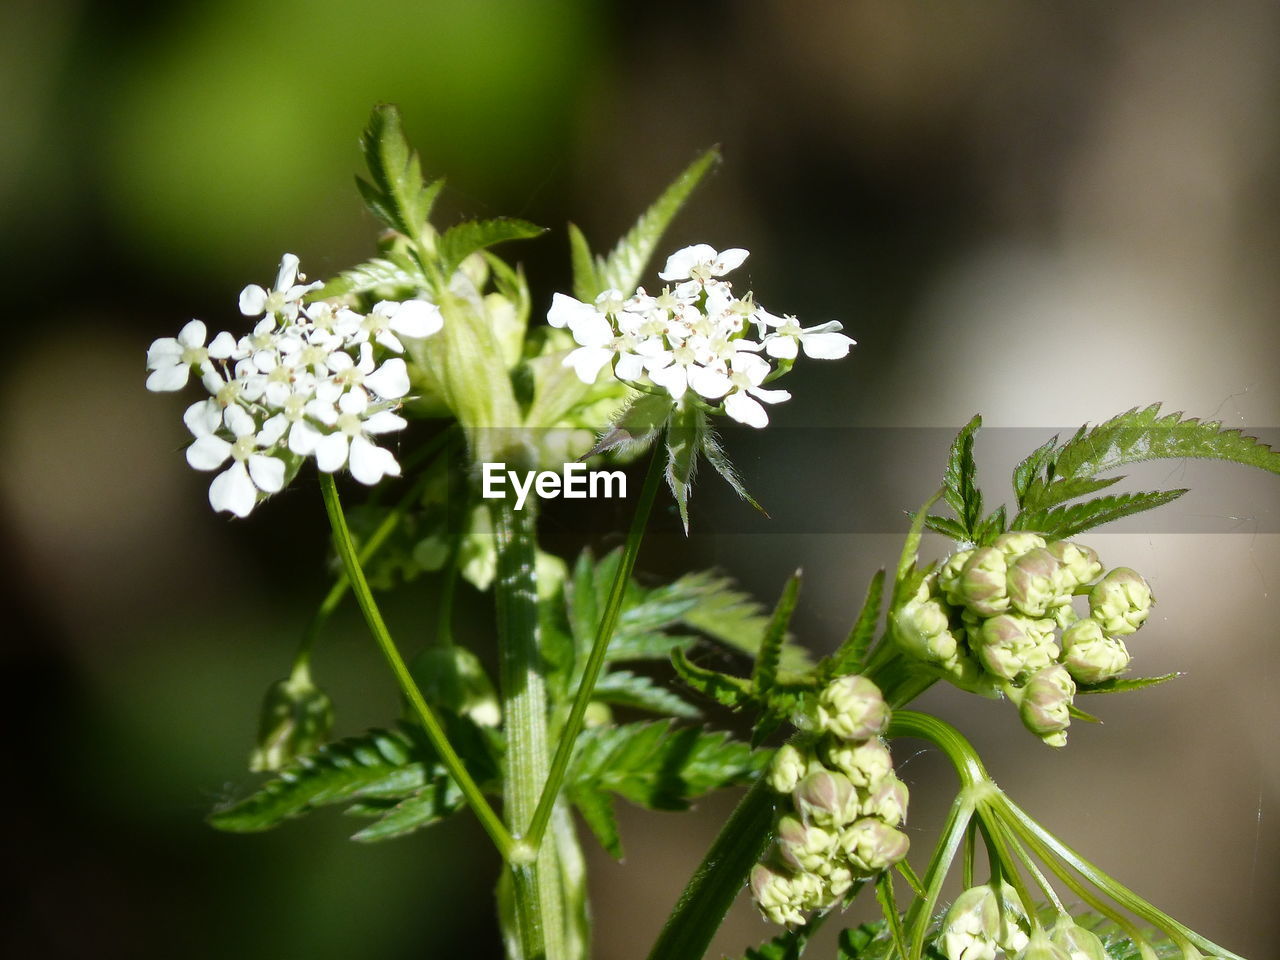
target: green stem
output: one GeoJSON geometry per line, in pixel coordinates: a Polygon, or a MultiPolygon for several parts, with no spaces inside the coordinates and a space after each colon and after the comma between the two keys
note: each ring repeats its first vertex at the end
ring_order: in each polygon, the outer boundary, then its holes
{"type": "Polygon", "coordinates": [[[532,508],[518,511],[505,499],[491,504],[497,551],[497,575],[495,585],[498,625],[502,712],[507,739],[504,787],[504,814],[514,843],[509,860],[513,877],[514,917],[523,960],[561,960],[564,956],[564,922],[555,844],[538,845],[529,841],[529,828],[549,769],[547,702],[540,637],[536,571],[536,517],[532,508]]]}
{"type": "Polygon", "coordinates": [[[655,448],[632,521],[588,659],[567,720],[559,735],[559,742],[526,839],[536,847],[540,843],[568,769],[589,704],[604,663],[610,641],[616,628],[623,602],[663,472],[660,448],[655,448]]]}
{"type": "Polygon", "coordinates": [[[925,896],[914,901],[908,912],[905,922],[910,934],[908,960],[918,960],[923,955],[924,943],[930,921],[940,896],[944,881],[963,839],[974,811],[974,801],[963,789],[953,803],[924,878],[925,896]]]}
{"type": "Polygon", "coordinates": [[[942,749],[954,766],[963,786],[970,788],[988,784],[994,790],[994,783],[986,771],[977,752],[964,736],[952,725],[934,716],[913,711],[899,710],[893,713],[887,735],[891,737],[908,736],[928,740],[942,749]]]}
{"type": "Polygon", "coordinates": [[[729,908],[740,891],[752,867],[759,859],[771,837],[776,796],[762,777],[748,791],[723,828],[687,885],[650,953],[648,960],[701,960],[729,908]]]}
{"type": "Polygon", "coordinates": [[[488,834],[503,855],[508,855],[511,845],[511,837],[450,743],[441,725],[427,704],[389,633],[365,577],[341,505],[333,475],[321,472],[319,478],[326,509],[333,532],[334,543],[356,598],[371,632],[434,748],[488,834]]]}

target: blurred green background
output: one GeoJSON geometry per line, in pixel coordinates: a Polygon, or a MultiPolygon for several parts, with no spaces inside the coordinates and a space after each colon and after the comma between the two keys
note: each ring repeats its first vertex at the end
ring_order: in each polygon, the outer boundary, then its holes
{"type": "MultiPolygon", "coordinates": [[[[306,478],[244,523],[210,514],[201,478],[182,463],[181,399],[143,391],[143,350],[193,316],[231,326],[239,287],[268,280],[285,249],[319,277],[367,255],[374,229],[353,191],[358,135],[373,102],[396,101],[429,171],[450,177],[442,216],[517,214],[556,229],[519,250],[543,307],[569,281],[562,223],[571,217],[603,248],[698,150],[720,142],[727,160],[675,226],[671,240],[750,248],[750,283],[765,303],[816,323],[838,315],[860,343],[850,359],[797,377],[779,426],[953,427],[980,410],[990,425],[1051,431],[1152,401],[1255,428],[1279,425],[1280,226],[1280,7],[1268,2],[999,3],[803,2],[601,4],[582,0],[83,2],[10,0],[0,8],[0,216],[11,361],[0,384],[0,484],[10,612],[3,639],[7,914],[0,935],[7,956],[134,958],[398,958],[499,955],[489,896],[497,864],[467,818],[383,847],[347,843],[353,822],[325,813],[259,837],[221,836],[201,823],[210,804],[242,787],[260,693],[286,669],[298,632],[326,583],[323,514],[306,478]]],[[[1178,918],[1251,958],[1279,953],[1280,830],[1277,484],[1266,477],[1201,515],[1184,506],[1181,523],[1092,537],[1108,563],[1135,565],[1153,581],[1162,606],[1134,646],[1141,672],[1189,671],[1180,683],[1102,706],[1107,726],[1078,731],[1064,754],[1039,748],[1004,706],[932,690],[928,700],[974,736],[999,781],[1039,818],[1178,918]]],[[[809,573],[798,631],[817,650],[840,640],[868,575],[897,552],[889,534],[657,536],[640,560],[648,572],[718,564],[767,598],[798,564],[809,573]]],[[[591,855],[600,958],[639,958],[734,798],[721,796],[689,816],[625,813],[626,865],[591,855]]],[[[350,612],[327,633],[315,670],[337,701],[342,734],[389,720],[395,691],[350,612]]],[[[763,455],[739,463],[748,478],[799,499],[871,482],[905,511],[930,493],[945,450],[935,447],[924,471],[860,457],[823,476],[763,455]]],[[[912,841],[924,852],[952,785],[936,755],[898,755],[913,792],[912,841]]],[[[769,931],[740,903],[716,947],[737,952],[769,931]]],[[[409,588],[388,602],[408,641],[422,592],[409,588]]],[[[609,541],[562,518],[557,544],[609,541]]],[[[1225,467],[1191,472],[1193,486],[1236,482],[1225,467]]],[[[485,610],[472,602],[467,621],[486,634],[485,610]]]]}

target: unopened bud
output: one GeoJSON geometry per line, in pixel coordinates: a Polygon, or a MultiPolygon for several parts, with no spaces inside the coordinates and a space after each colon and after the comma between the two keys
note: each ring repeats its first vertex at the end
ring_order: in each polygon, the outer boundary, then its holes
{"type": "Polygon", "coordinates": [[[963,602],[960,596],[960,579],[964,566],[974,551],[970,549],[956,552],[949,557],[938,570],[936,576],[936,584],[939,591],[953,604],[959,605],[963,602]]]}
{"type": "Polygon", "coordinates": [[[1081,618],[1071,603],[1067,601],[1049,609],[1046,613],[1046,618],[1051,620],[1061,629],[1065,629],[1081,618]]]}
{"type": "Polygon", "coordinates": [[[1104,945],[1096,934],[1077,925],[1069,918],[1064,917],[1055,925],[1051,934],[1051,941],[1063,950],[1069,960],[1108,960],[1104,945]]]}
{"type": "Polygon", "coordinates": [[[875,817],[867,817],[858,820],[840,834],[839,847],[851,864],[860,870],[870,873],[875,873],[886,869],[904,858],[909,850],[909,839],[905,834],[875,817]]]}
{"type": "Polygon", "coordinates": [[[975,550],[965,563],[960,575],[958,592],[961,600],[973,613],[983,617],[1000,615],[1009,609],[1009,599],[1007,593],[1007,559],[1004,553],[992,546],[975,550]]]}
{"type": "Polygon", "coordinates": [[[1006,614],[988,619],[982,623],[978,655],[990,673],[1007,680],[1012,680],[1022,674],[1033,672],[1055,661],[1059,652],[1055,641],[1053,621],[1006,614]]]}
{"type": "Polygon", "coordinates": [[[1038,671],[1023,687],[1019,707],[1019,713],[1025,727],[1040,737],[1051,746],[1063,746],[1066,741],[1065,730],[1071,725],[1069,708],[1076,689],[1075,684],[1065,667],[1057,663],[1038,671]]]}
{"type": "Polygon", "coordinates": [[[906,820],[909,797],[909,791],[905,784],[895,776],[891,774],[882,779],[872,787],[861,804],[861,811],[864,816],[877,817],[891,826],[897,826],[906,820]]]}
{"type": "Polygon", "coordinates": [[[1065,541],[1057,541],[1048,545],[1047,549],[1059,562],[1063,568],[1072,578],[1077,586],[1092,582],[1102,573],[1103,569],[1096,552],[1090,547],[1065,541]]]}
{"type": "Polygon", "coordinates": [[[778,822],[776,829],[778,851],[783,860],[797,871],[823,875],[829,872],[831,864],[831,855],[838,838],[837,834],[814,825],[807,825],[793,816],[784,816],[778,822]]]}
{"type": "Polygon", "coordinates": [[[939,663],[955,658],[958,646],[957,640],[950,629],[950,612],[940,599],[916,596],[909,600],[896,611],[894,617],[894,636],[900,646],[911,656],[927,662],[939,663]]]}
{"type": "Polygon", "coordinates": [[[822,755],[829,765],[845,775],[857,787],[869,787],[891,773],[893,768],[890,752],[882,742],[876,739],[858,743],[831,737],[824,742],[821,749],[822,755]]]}
{"type": "Polygon", "coordinates": [[[818,725],[823,729],[847,740],[865,740],[878,736],[886,729],[889,719],[889,710],[879,689],[874,682],[860,675],[849,675],[837,679],[828,684],[819,695],[816,710],[818,725]]]}
{"type": "Polygon", "coordinates": [[[1017,960],[1071,960],[1068,954],[1059,946],[1052,942],[1048,934],[1042,929],[1036,929],[1030,936],[1028,943],[1023,952],[1019,954],[1017,960]]]}
{"type": "Polygon", "coordinates": [[[838,829],[853,821],[859,814],[859,802],[855,788],[848,778],[840,773],[821,770],[809,774],[801,780],[794,793],[795,807],[805,822],[838,829]]]}
{"type": "Polygon", "coordinates": [[[257,772],[278,771],[298,758],[313,752],[329,740],[333,718],[333,708],[329,697],[312,683],[305,671],[300,675],[279,681],[269,688],[262,703],[257,744],[250,757],[250,770],[257,772]]]}
{"type": "Polygon", "coordinates": [[[1146,619],[1154,602],[1149,585],[1136,571],[1125,567],[1111,569],[1093,588],[1089,596],[1091,616],[1102,624],[1104,632],[1113,636],[1122,636],[1134,633],[1146,619]]]}
{"type": "Polygon", "coordinates": [[[995,960],[998,948],[996,942],[1000,926],[999,905],[995,894],[987,884],[966,889],[954,902],[944,918],[937,945],[949,960],[995,960]]]}
{"type": "Polygon", "coordinates": [[[778,793],[791,794],[809,770],[810,758],[796,747],[791,744],[785,744],[776,751],[771,762],[767,776],[769,785],[778,793]]]}
{"type": "Polygon", "coordinates": [[[853,873],[847,866],[832,864],[828,873],[822,878],[824,882],[824,906],[833,904],[837,899],[845,894],[851,887],[855,878],[853,873]]]}
{"type": "Polygon", "coordinates": [[[779,925],[803,925],[806,921],[803,912],[820,902],[825,891],[820,879],[809,874],[789,875],[772,869],[762,864],[757,864],[752,870],[750,884],[753,898],[761,912],[768,920],[779,925]]]}
{"type": "Polygon", "coordinates": [[[1000,535],[992,542],[992,546],[1007,557],[1012,558],[1037,548],[1043,548],[1047,546],[1045,539],[1037,534],[1023,531],[1014,531],[1000,535]]]}
{"type": "Polygon", "coordinates": [[[1061,589],[1064,581],[1060,573],[1060,564],[1046,548],[1034,548],[1017,557],[1008,567],[1007,586],[1009,601],[1015,610],[1027,616],[1038,618],[1043,617],[1048,609],[1070,599],[1071,583],[1064,594],[1061,589]]]}
{"type": "Polygon", "coordinates": [[[1062,633],[1063,663],[1075,680],[1087,684],[1097,683],[1118,676],[1126,670],[1131,656],[1122,640],[1106,636],[1100,623],[1091,617],[1077,621],[1062,633]]]}

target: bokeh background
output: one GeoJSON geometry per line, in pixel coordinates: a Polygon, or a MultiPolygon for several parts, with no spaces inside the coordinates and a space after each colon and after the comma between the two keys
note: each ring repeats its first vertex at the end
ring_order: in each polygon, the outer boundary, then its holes
{"type": "MultiPolygon", "coordinates": [[[[749,280],[763,302],[816,322],[837,316],[861,343],[849,360],[797,376],[778,428],[877,428],[893,439],[876,452],[814,464],[755,445],[739,464],[772,503],[815,504],[812,523],[653,539],[640,562],[653,575],[715,564],[768,598],[796,565],[809,574],[797,632],[819,652],[841,639],[869,574],[896,555],[902,515],[933,490],[949,431],[980,410],[994,428],[978,448],[994,491],[1015,457],[1059,429],[1153,401],[1265,432],[1279,424],[1280,8],[1269,2],[1016,3],[797,2],[600,4],[589,0],[153,1],[8,0],[0,9],[0,214],[9,359],[0,387],[0,524],[10,594],[3,640],[5,954],[16,957],[398,958],[499,955],[489,896],[497,864],[467,818],[382,847],[347,843],[353,822],[326,812],[258,837],[220,836],[201,823],[209,805],[243,787],[260,692],[285,671],[301,625],[326,584],[323,514],[306,480],[243,523],[211,515],[200,478],[182,463],[181,399],[143,391],[143,349],[193,316],[229,326],[241,285],[269,280],[284,249],[319,276],[365,257],[374,231],[352,188],[359,132],[374,101],[398,102],[429,170],[450,177],[443,216],[518,214],[556,229],[520,251],[542,304],[569,279],[562,223],[571,217],[603,248],[698,150],[720,142],[727,160],[676,225],[671,240],[750,248],[749,280]],[[846,520],[863,503],[887,504],[872,522],[846,520]]],[[[1136,565],[1153,581],[1161,606],[1134,644],[1141,672],[1187,671],[1178,683],[1096,706],[1106,719],[1055,754],[1024,734],[1007,706],[933,690],[926,699],[975,738],[998,781],[1046,824],[1173,914],[1250,958],[1280,953],[1279,671],[1280,484],[1227,466],[1165,465],[1147,478],[1193,485],[1201,498],[1092,538],[1110,564],[1136,565]]],[[[625,865],[591,853],[599,958],[640,958],[735,797],[724,795],[683,816],[624,811],[625,865]]],[[[387,721],[395,692],[350,611],[329,631],[315,669],[337,700],[342,734],[387,721]]],[[[913,790],[912,840],[924,852],[953,786],[938,756],[904,747],[897,758],[913,790]]],[[[715,946],[738,952],[770,931],[740,902],[715,946]]],[[[556,543],[608,545],[608,537],[560,515],[556,543]]],[[[388,600],[393,623],[412,624],[413,587],[388,600]]],[[[708,481],[697,495],[710,509],[737,509],[708,481]]],[[[464,616],[486,635],[485,610],[474,602],[464,616]]]]}

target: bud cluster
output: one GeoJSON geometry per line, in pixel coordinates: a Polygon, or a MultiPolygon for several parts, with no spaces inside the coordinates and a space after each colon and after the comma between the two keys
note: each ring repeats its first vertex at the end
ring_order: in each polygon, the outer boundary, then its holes
{"type": "Polygon", "coordinates": [[[1015,956],[1028,947],[1032,937],[1031,923],[1015,891],[1007,884],[997,879],[988,883],[969,888],[960,894],[946,914],[936,945],[949,960],[993,960],[1000,955],[1015,956]]]}
{"type": "Polygon", "coordinates": [[[1010,532],[997,537],[990,546],[958,551],[924,579],[916,593],[893,614],[894,640],[908,655],[928,664],[961,687],[990,696],[1006,693],[1018,706],[1024,725],[1052,746],[1064,746],[1076,683],[1093,684],[1121,675],[1131,660],[1123,639],[1144,623],[1154,602],[1149,585],[1136,571],[1121,567],[1106,572],[1093,549],[1066,541],[1049,542],[1032,532],[1010,532]],[[1088,595],[1089,614],[1082,618],[1072,605],[1073,596],[1088,595]]]}
{"type": "Polygon", "coordinates": [[[906,855],[910,841],[898,827],[906,820],[908,788],[895,776],[889,750],[879,737],[888,726],[889,710],[877,686],[865,677],[854,675],[837,678],[822,691],[804,725],[813,731],[805,740],[780,747],[766,775],[768,784],[787,799],[779,805],[775,828],[776,843],[765,861],[754,866],[750,888],[759,909],[768,920],[781,925],[805,924],[805,912],[830,908],[850,889],[856,879],[869,877],[892,866],[906,855]]]}

